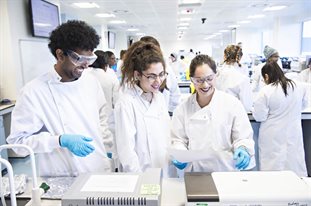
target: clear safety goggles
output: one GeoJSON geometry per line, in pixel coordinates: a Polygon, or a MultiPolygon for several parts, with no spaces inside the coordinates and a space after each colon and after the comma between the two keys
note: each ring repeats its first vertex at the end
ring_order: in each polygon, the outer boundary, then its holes
{"type": "Polygon", "coordinates": [[[204,77],[190,77],[191,81],[195,84],[197,85],[199,84],[203,84],[204,82],[211,83],[213,80],[215,76],[213,73],[212,75],[211,75],[204,77]]]}
{"type": "Polygon", "coordinates": [[[71,62],[77,66],[79,66],[85,64],[90,65],[94,63],[96,61],[97,57],[96,55],[88,56],[80,55],[75,52],[71,50],[69,50],[64,53],[67,54],[70,58],[71,62]]]}
{"type": "Polygon", "coordinates": [[[148,74],[146,75],[142,73],[142,75],[146,77],[149,81],[151,83],[157,80],[157,78],[159,78],[161,82],[165,80],[167,77],[168,73],[163,71],[163,73],[162,71],[159,75],[153,74],[148,74]]]}

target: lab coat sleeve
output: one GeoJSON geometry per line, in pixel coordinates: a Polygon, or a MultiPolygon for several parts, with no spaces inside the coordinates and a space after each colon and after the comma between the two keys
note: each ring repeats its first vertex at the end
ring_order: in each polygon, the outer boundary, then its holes
{"type": "MultiPolygon", "coordinates": [[[[59,134],[52,134],[48,132],[44,125],[44,123],[40,117],[41,116],[39,106],[39,102],[33,101],[33,96],[31,96],[30,92],[26,92],[22,90],[21,94],[14,108],[12,113],[11,128],[11,132],[6,141],[10,144],[21,144],[29,146],[36,153],[46,153],[53,152],[53,150],[60,147],[59,142],[59,134]]],[[[24,149],[13,149],[16,153],[23,156],[28,155],[28,151],[24,149]]]]}
{"type": "Polygon", "coordinates": [[[183,108],[181,104],[175,111],[173,117],[172,122],[171,133],[172,143],[172,147],[176,149],[187,150],[188,148],[189,140],[186,134],[185,127],[186,127],[185,122],[185,116],[186,116],[184,108],[183,108]]]}
{"type": "Polygon", "coordinates": [[[251,111],[252,105],[253,105],[252,94],[251,86],[248,78],[247,76],[241,85],[239,96],[239,98],[243,105],[246,111],[247,112],[251,111]]]}
{"type": "Polygon", "coordinates": [[[302,110],[306,109],[306,108],[311,106],[311,98],[309,98],[311,94],[311,83],[301,83],[302,85],[303,94],[302,105],[302,110]]]}
{"type": "Polygon", "coordinates": [[[97,98],[99,99],[100,104],[99,111],[100,127],[101,135],[106,151],[112,152],[113,153],[113,157],[115,157],[117,154],[113,139],[113,135],[109,129],[108,122],[107,105],[107,103],[103,92],[101,88],[99,86],[97,98]]]}
{"type": "Polygon", "coordinates": [[[169,100],[168,111],[173,112],[178,105],[179,105],[180,101],[181,94],[180,91],[177,80],[172,69],[170,68],[169,68],[166,70],[170,73],[169,74],[167,78],[168,78],[168,82],[169,96],[169,100]]]}
{"type": "Polygon", "coordinates": [[[233,112],[234,112],[234,116],[233,123],[231,131],[231,137],[233,141],[233,149],[235,150],[241,146],[246,147],[250,155],[254,155],[255,151],[254,150],[253,129],[252,128],[246,112],[245,111],[241,103],[240,102],[236,102],[233,112]]]}
{"type": "Polygon", "coordinates": [[[117,78],[115,78],[114,82],[113,80],[112,95],[112,108],[114,108],[116,103],[119,98],[119,90],[120,86],[119,86],[120,84],[117,78]]]}
{"type": "Polygon", "coordinates": [[[255,120],[259,122],[263,122],[263,121],[267,120],[269,112],[268,102],[268,98],[265,91],[266,88],[262,88],[262,89],[259,93],[255,101],[254,102],[254,107],[252,113],[253,116],[255,120]]]}
{"type": "Polygon", "coordinates": [[[261,65],[259,65],[255,67],[254,68],[252,76],[252,84],[251,82],[252,91],[254,92],[258,91],[259,87],[260,80],[261,70],[261,65]]]}
{"type": "Polygon", "coordinates": [[[122,165],[124,172],[143,172],[141,170],[137,153],[135,151],[136,127],[135,123],[136,121],[134,111],[131,103],[120,100],[116,105],[114,112],[115,124],[116,140],[117,148],[119,159],[122,165]]]}

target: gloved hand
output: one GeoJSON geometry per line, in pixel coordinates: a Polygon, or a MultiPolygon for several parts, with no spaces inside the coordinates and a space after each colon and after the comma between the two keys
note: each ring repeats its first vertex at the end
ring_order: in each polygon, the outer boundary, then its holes
{"type": "Polygon", "coordinates": [[[234,152],[234,154],[233,159],[236,160],[235,167],[240,170],[244,170],[249,165],[250,161],[250,155],[246,149],[242,147],[237,148],[234,152]]]}
{"type": "Polygon", "coordinates": [[[186,163],[180,162],[176,160],[172,160],[172,162],[174,165],[176,167],[181,170],[183,170],[185,167],[186,169],[186,167],[188,163],[186,163]]]}
{"type": "Polygon", "coordinates": [[[112,159],[112,152],[107,152],[107,157],[111,159],[112,159]]]}
{"type": "Polygon", "coordinates": [[[88,143],[89,142],[93,140],[92,138],[81,136],[83,135],[74,135],[68,134],[64,134],[60,136],[60,141],[59,139],[60,145],[61,147],[65,147],[69,149],[73,154],[80,157],[84,157],[88,155],[94,151],[95,150],[94,146],[88,143]]]}

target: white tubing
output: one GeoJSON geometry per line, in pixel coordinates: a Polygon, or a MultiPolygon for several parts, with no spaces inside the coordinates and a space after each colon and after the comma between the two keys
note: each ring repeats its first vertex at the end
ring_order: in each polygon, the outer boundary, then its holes
{"type": "MultiPolygon", "coordinates": [[[[16,206],[17,205],[16,202],[15,187],[14,180],[13,169],[11,165],[7,160],[0,158],[0,163],[4,164],[7,168],[8,173],[9,177],[10,192],[11,204],[12,206],[16,206]]],[[[2,178],[2,175],[0,175],[0,178],[2,178]]],[[[0,152],[1,154],[1,149],[0,152]]],[[[2,181],[1,182],[2,184],[2,181]]]]}

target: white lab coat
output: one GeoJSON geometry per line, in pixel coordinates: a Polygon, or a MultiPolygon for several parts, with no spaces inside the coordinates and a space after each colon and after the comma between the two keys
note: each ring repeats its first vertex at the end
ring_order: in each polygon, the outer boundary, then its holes
{"type": "Polygon", "coordinates": [[[238,99],[240,100],[244,107],[247,112],[251,110],[252,104],[253,103],[252,98],[252,94],[250,82],[250,79],[244,75],[243,75],[239,72],[235,66],[225,64],[217,73],[216,78],[216,88],[219,90],[223,91],[232,95],[238,99]]]}
{"type": "Polygon", "coordinates": [[[181,100],[181,95],[177,80],[173,71],[170,66],[166,65],[166,71],[168,74],[166,81],[167,86],[168,90],[166,89],[162,90],[164,91],[162,92],[165,98],[166,103],[168,106],[168,111],[172,113],[179,104],[181,100]]]}
{"type": "MultiPolygon", "coordinates": [[[[78,80],[71,82],[60,82],[61,78],[54,69],[50,72],[35,79],[29,83],[23,88],[12,113],[11,132],[6,142],[13,144],[24,144],[29,146],[33,149],[37,156],[39,171],[39,176],[74,176],[88,172],[100,172],[111,171],[110,165],[110,161],[107,157],[104,143],[108,146],[112,146],[112,136],[108,128],[106,110],[106,100],[98,82],[92,77],[88,75],[82,75],[78,80]],[[86,157],[80,157],[76,156],[67,149],[59,146],[59,136],[63,134],[75,134],[82,135],[93,138],[91,144],[95,147],[95,151],[86,157]]],[[[14,150],[19,154],[24,155],[28,154],[25,150],[19,149],[14,150]]]]}
{"type": "Polygon", "coordinates": [[[265,86],[265,84],[261,73],[262,67],[267,63],[263,63],[259,64],[253,68],[253,72],[251,78],[252,80],[251,81],[252,91],[255,92],[259,92],[260,89],[265,86]]]}
{"type": "Polygon", "coordinates": [[[295,172],[300,176],[307,176],[302,133],[301,118],[301,111],[307,106],[307,96],[306,89],[299,83],[297,81],[293,91],[289,86],[288,91],[288,96],[285,96],[281,86],[279,84],[276,86],[271,84],[267,85],[259,92],[258,97],[254,103],[254,108],[253,115],[256,121],[261,122],[258,140],[260,170],[291,170],[295,172]]]}
{"type": "Polygon", "coordinates": [[[215,90],[211,102],[206,106],[202,108],[198,105],[196,98],[196,94],[193,94],[176,109],[173,117],[171,130],[172,134],[172,147],[176,149],[187,150],[204,150],[204,152],[210,152],[210,156],[206,160],[192,162],[191,166],[187,168],[187,171],[202,172],[229,171],[235,170],[235,160],[233,160],[234,150],[241,146],[245,146],[252,157],[251,163],[247,169],[249,169],[255,166],[254,150],[253,131],[246,113],[241,103],[235,98],[230,95],[218,90],[215,90]]]}
{"type": "Polygon", "coordinates": [[[302,82],[309,83],[311,84],[311,69],[309,68],[306,69],[300,72],[299,77],[300,75],[300,79],[302,82]]]}
{"type": "Polygon", "coordinates": [[[131,87],[123,88],[122,95],[117,103],[114,111],[115,117],[117,150],[118,150],[119,159],[124,172],[142,172],[149,168],[163,168],[164,174],[168,174],[168,163],[167,148],[170,143],[170,121],[165,101],[163,96],[160,92],[154,94],[151,104],[140,96],[143,92],[136,84],[134,88],[131,87]]]}
{"type": "Polygon", "coordinates": [[[86,70],[87,75],[88,73],[94,76],[99,82],[104,92],[107,103],[107,107],[108,120],[109,128],[114,134],[114,124],[113,109],[119,97],[119,88],[120,82],[119,82],[115,73],[112,69],[108,68],[105,72],[103,69],[99,68],[94,68],[87,71],[86,70]]]}

